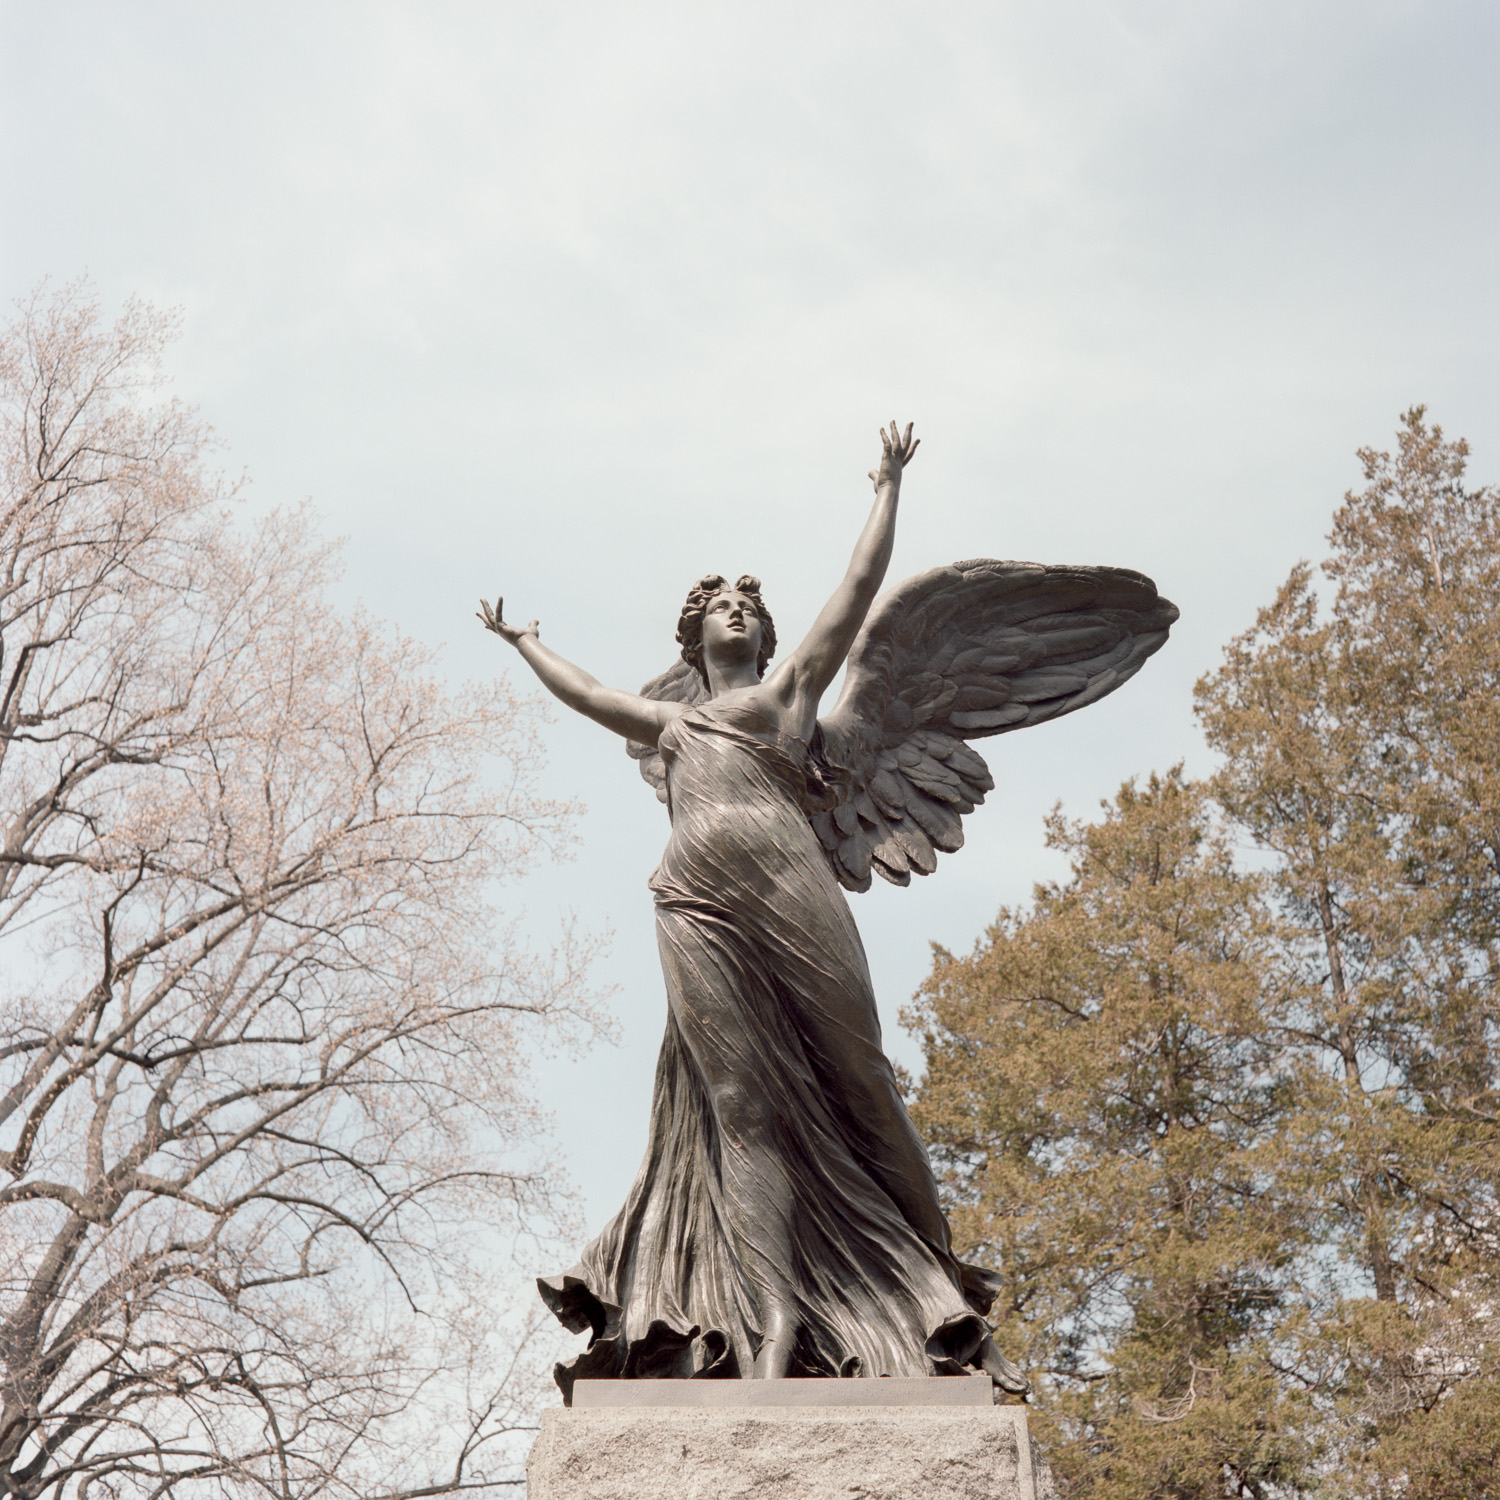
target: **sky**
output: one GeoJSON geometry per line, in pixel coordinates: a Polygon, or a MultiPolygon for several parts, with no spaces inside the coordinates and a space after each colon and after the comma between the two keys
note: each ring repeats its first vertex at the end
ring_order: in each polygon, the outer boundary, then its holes
{"type": "MultiPolygon", "coordinates": [[[[1212,767],[1192,717],[1192,687],[1301,557],[1320,557],[1332,509],[1360,476],[1356,448],[1391,446],[1399,414],[1414,403],[1473,444],[1475,480],[1500,480],[1500,89],[1500,6],[1429,1],[855,4],[283,3],[0,3],[0,296],[88,274],[109,311],[133,294],[182,309],[184,335],[168,357],[178,393],[201,408],[257,508],[312,499],[328,533],[346,537],[344,595],[444,650],[453,681],[526,669],[472,618],[478,596],[504,593],[511,618],[539,617],[545,641],[610,683],[632,688],[670,665],[681,598],[703,572],[759,574],[783,643],[797,640],[839,578],[867,510],[881,422],[914,420],[924,444],[906,479],[891,579],[978,555],[1128,566],[1149,573],[1183,612],[1171,642],[1126,689],[1084,713],[983,745],[998,787],[967,823],[968,844],[926,881],[854,897],[893,1056],[920,1062],[896,1015],[930,968],[931,943],[966,951],[1005,905],[1066,870],[1043,845],[1042,818],[1055,801],[1086,817],[1127,778],[1184,761],[1194,774],[1212,767]]],[[[538,1060],[537,1087],[594,1230],[622,1201],[644,1143],[653,1062],[665,1014],[646,882],[667,837],[666,815],[612,736],[560,709],[547,734],[546,790],[585,804],[573,860],[534,875],[506,897],[540,944],[568,917],[611,941],[595,975],[612,993],[618,1044],[538,1060]]]]}

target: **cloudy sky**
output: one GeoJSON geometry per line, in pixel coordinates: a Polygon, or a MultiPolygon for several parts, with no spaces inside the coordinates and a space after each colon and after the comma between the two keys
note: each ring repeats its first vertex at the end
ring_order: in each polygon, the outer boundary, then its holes
{"type": "MultiPolygon", "coordinates": [[[[907,482],[892,577],[979,555],[1127,565],[1150,573],[1183,610],[1174,640],[1129,688],[1087,713],[988,745],[999,789],[969,823],[969,846],[918,888],[855,898],[895,1055],[914,1058],[894,1016],[926,971],[930,941],[967,949],[996,911],[1059,869],[1041,844],[1041,816],[1056,798],[1086,814],[1125,777],[1175,762],[1208,767],[1191,715],[1191,686],[1300,556],[1318,556],[1331,508],[1359,476],[1355,448],[1389,443],[1399,411],[1418,401],[1474,444],[1474,477],[1499,479],[1500,6],[1430,0],[794,4],[181,3],[0,3],[0,292],[88,272],[109,309],[134,292],[183,309],[185,335],[170,358],[180,393],[203,408],[263,507],[309,496],[347,547],[347,591],[413,635],[444,643],[454,678],[518,667],[471,619],[483,591],[605,680],[632,687],[668,665],[681,595],[703,571],[759,573],[783,640],[796,639],[837,579],[864,516],[880,421],[915,419],[925,444],[907,482]]],[[[637,1162],[664,1008],[645,882],[666,838],[665,816],[614,740],[591,724],[555,723],[547,786],[588,804],[576,860],[524,888],[526,921],[544,939],[565,912],[615,937],[598,977],[614,984],[621,1045],[543,1064],[538,1079],[595,1227],[617,1206],[637,1162]]]]}

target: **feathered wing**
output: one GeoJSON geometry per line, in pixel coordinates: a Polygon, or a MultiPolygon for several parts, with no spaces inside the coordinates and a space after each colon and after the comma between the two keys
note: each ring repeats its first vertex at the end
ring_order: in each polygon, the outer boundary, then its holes
{"type": "Polygon", "coordinates": [[[1095,702],[1128,680],[1164,642],[1179,611],[1140,573],[1118,568],[1053,566],[981,559],[930,570],[905,581],[876,601],[849,655],[845,685],[837,705],[819,724],[819,754],[851,771],[854,793],[845,804],[810,819],[842,884],[852,891],[868,890],[873,872],[898,885],[934,870],[937,852],[954,852],[963,843],[962,819],[995,785],[983,758],[964,742],[1041,723],[1095,702]]]}
{"type": "MultiPolygon", "coordinates": [[[[644,685],[639,696],[659,701],[677,702],[690,706],[703,701],[708,695],[700,674],[684,660],[679,659],[666,671],[644,685]]],[[[658,749],[640,742],[627,741],[627,753],[638,762],[642,777],[655,789],[658,800],[667,802],[667,791],[665,769],[658,749]]]]}

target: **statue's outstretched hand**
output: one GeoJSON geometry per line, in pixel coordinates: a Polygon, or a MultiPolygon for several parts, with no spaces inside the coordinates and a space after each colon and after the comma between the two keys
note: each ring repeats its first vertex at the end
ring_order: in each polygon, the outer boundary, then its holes
{"type": "Polygon", "coordinates": [[[913,424],[908,422],[904,435],[900,431],[898,425],[893,418],[888,431],[883,428],[880,433],[883,451],[879,469],[870,472],[869,476],[877,489],[886,482],[898,483],[904,468],[911,461],[920,442],[912,436],[913,424]]]}
{"type": "Polygon", "coordinates": [[[524,629],[509,624],[503,620],[503,597],[498,597],[492,610],[485,599],[480,601],[480,610],[476,616],[484,624],[485,628],[495,633],[512,645],[517,645],[524,636],[539,638],[539,622],[533,618],[524,629]]]}

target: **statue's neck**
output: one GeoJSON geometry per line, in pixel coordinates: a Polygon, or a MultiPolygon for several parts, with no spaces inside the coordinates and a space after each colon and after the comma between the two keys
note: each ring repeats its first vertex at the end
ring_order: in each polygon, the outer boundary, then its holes
{"type": "Polygon", "coordinates": [[[716,697],[726,692],[757,686],[762,679],[753,663],[737,662],[722,666],[712,662],[708,664],[709,696],[716,697]]]}

